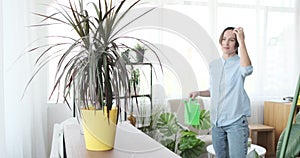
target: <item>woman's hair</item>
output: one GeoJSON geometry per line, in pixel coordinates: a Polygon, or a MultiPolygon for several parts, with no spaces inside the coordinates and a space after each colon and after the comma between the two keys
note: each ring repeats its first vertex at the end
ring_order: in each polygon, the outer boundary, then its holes
{"type": "MultiPolygon", "coordinates": [[[[219,38],[219,44],[222,44],[222,40],[225,32],[228,30],[233,30],[236,28],[232,27],[228,27],[224,29],[219,38]]],[[[238,54],[238,49],[237,49],[239,46],[239,42],[238,44],[237,38],[235,38],[236,46],[235,44],[236,54],[238,54]]]]}

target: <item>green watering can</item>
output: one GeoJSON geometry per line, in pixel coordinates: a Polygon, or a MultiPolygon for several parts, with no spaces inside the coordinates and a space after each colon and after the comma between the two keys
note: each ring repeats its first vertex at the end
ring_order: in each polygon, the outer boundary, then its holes
{"type": "Polygon", "coordinates": [[[190,125],[200,125],[200,106],[197,100],[193,99],[189,99],[188,102],[186,99],[184,102],[185,108],[184,112],[184,116],[185,124],[190,125]]]}

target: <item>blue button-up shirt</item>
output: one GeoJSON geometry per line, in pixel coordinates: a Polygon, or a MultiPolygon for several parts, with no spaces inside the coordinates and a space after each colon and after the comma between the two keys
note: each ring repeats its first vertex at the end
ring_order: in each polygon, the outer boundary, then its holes
{"type": "Polygon", "coordinates": [[[210,110],[211,124],[218,126],[225,126],[230,124],[234,122],[243,116],[249,117],[251,116],[250,101],[248,96],[244,88],[245,77],[251,74],[254,68],[251,66],[242,67],[240,64],[240,56],[236,55],[225,60],[222,58],[217,59],[211,62],[209,66],[210,74],[210,91],[211,101],[210,110]]]}

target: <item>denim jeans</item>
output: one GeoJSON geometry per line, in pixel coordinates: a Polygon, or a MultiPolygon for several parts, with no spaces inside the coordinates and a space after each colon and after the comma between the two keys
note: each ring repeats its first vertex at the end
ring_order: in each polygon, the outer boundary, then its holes
{"type": "Polygon", "coordinates": [[[220,127],[214,126],[212,128],[212,141],[213,145],[216,155],[217,158],[246,158],[247,152],[247,144],[249,135],[249,131],[247,118],[243,116],[240,119],[229,125],[220,127]]]}

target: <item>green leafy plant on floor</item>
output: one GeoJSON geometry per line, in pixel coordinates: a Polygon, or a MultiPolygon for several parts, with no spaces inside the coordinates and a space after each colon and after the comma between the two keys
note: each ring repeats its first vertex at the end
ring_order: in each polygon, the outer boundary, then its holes
{"type": "MultiPolygon", "coordinates": [[[[176,117],[173,113],[162,113],[159,117],[157,121],[157,128],[159,132],[162,136],[162,140],[161,138],[160,142],[162,144],[170,150],[179,155],[183,158],[196,158],[200,156],[206,150],[205,147],[205,142],[198,138],[196,133],[183,127],[184,126],[180,125],[176,117]]],[[[200,110],[200,125],[198,125],[193,127],[201,130],[205,130],[210,128],[210,115],[209,111],[205,110],[200,110]]],[[[252,151],[248,153],[246,158],[259,158],[259,157],[258,153],[254,150],[252,150],[252,151]]]]}
{"type": "MultiPolygon", "coordinates": [[[[196,137],[197,135],[196,133],[190,130],[186,129],[180,125],[175,115],[171,113],[162,113],[159,118],[157,122],[157,127],[163,138],[160,142],[166,147],[177,154],[184,158],[194,158],[199,157],[201,153],[205,152],[205,142],[204,142],[196,137]]],[[[206,114],[207,116],[207,112],[202,112],[202,114],[206,114]]],[[[201,116],[203,117],[201,118],[207,118],[205,117],[201,116]]]]}

